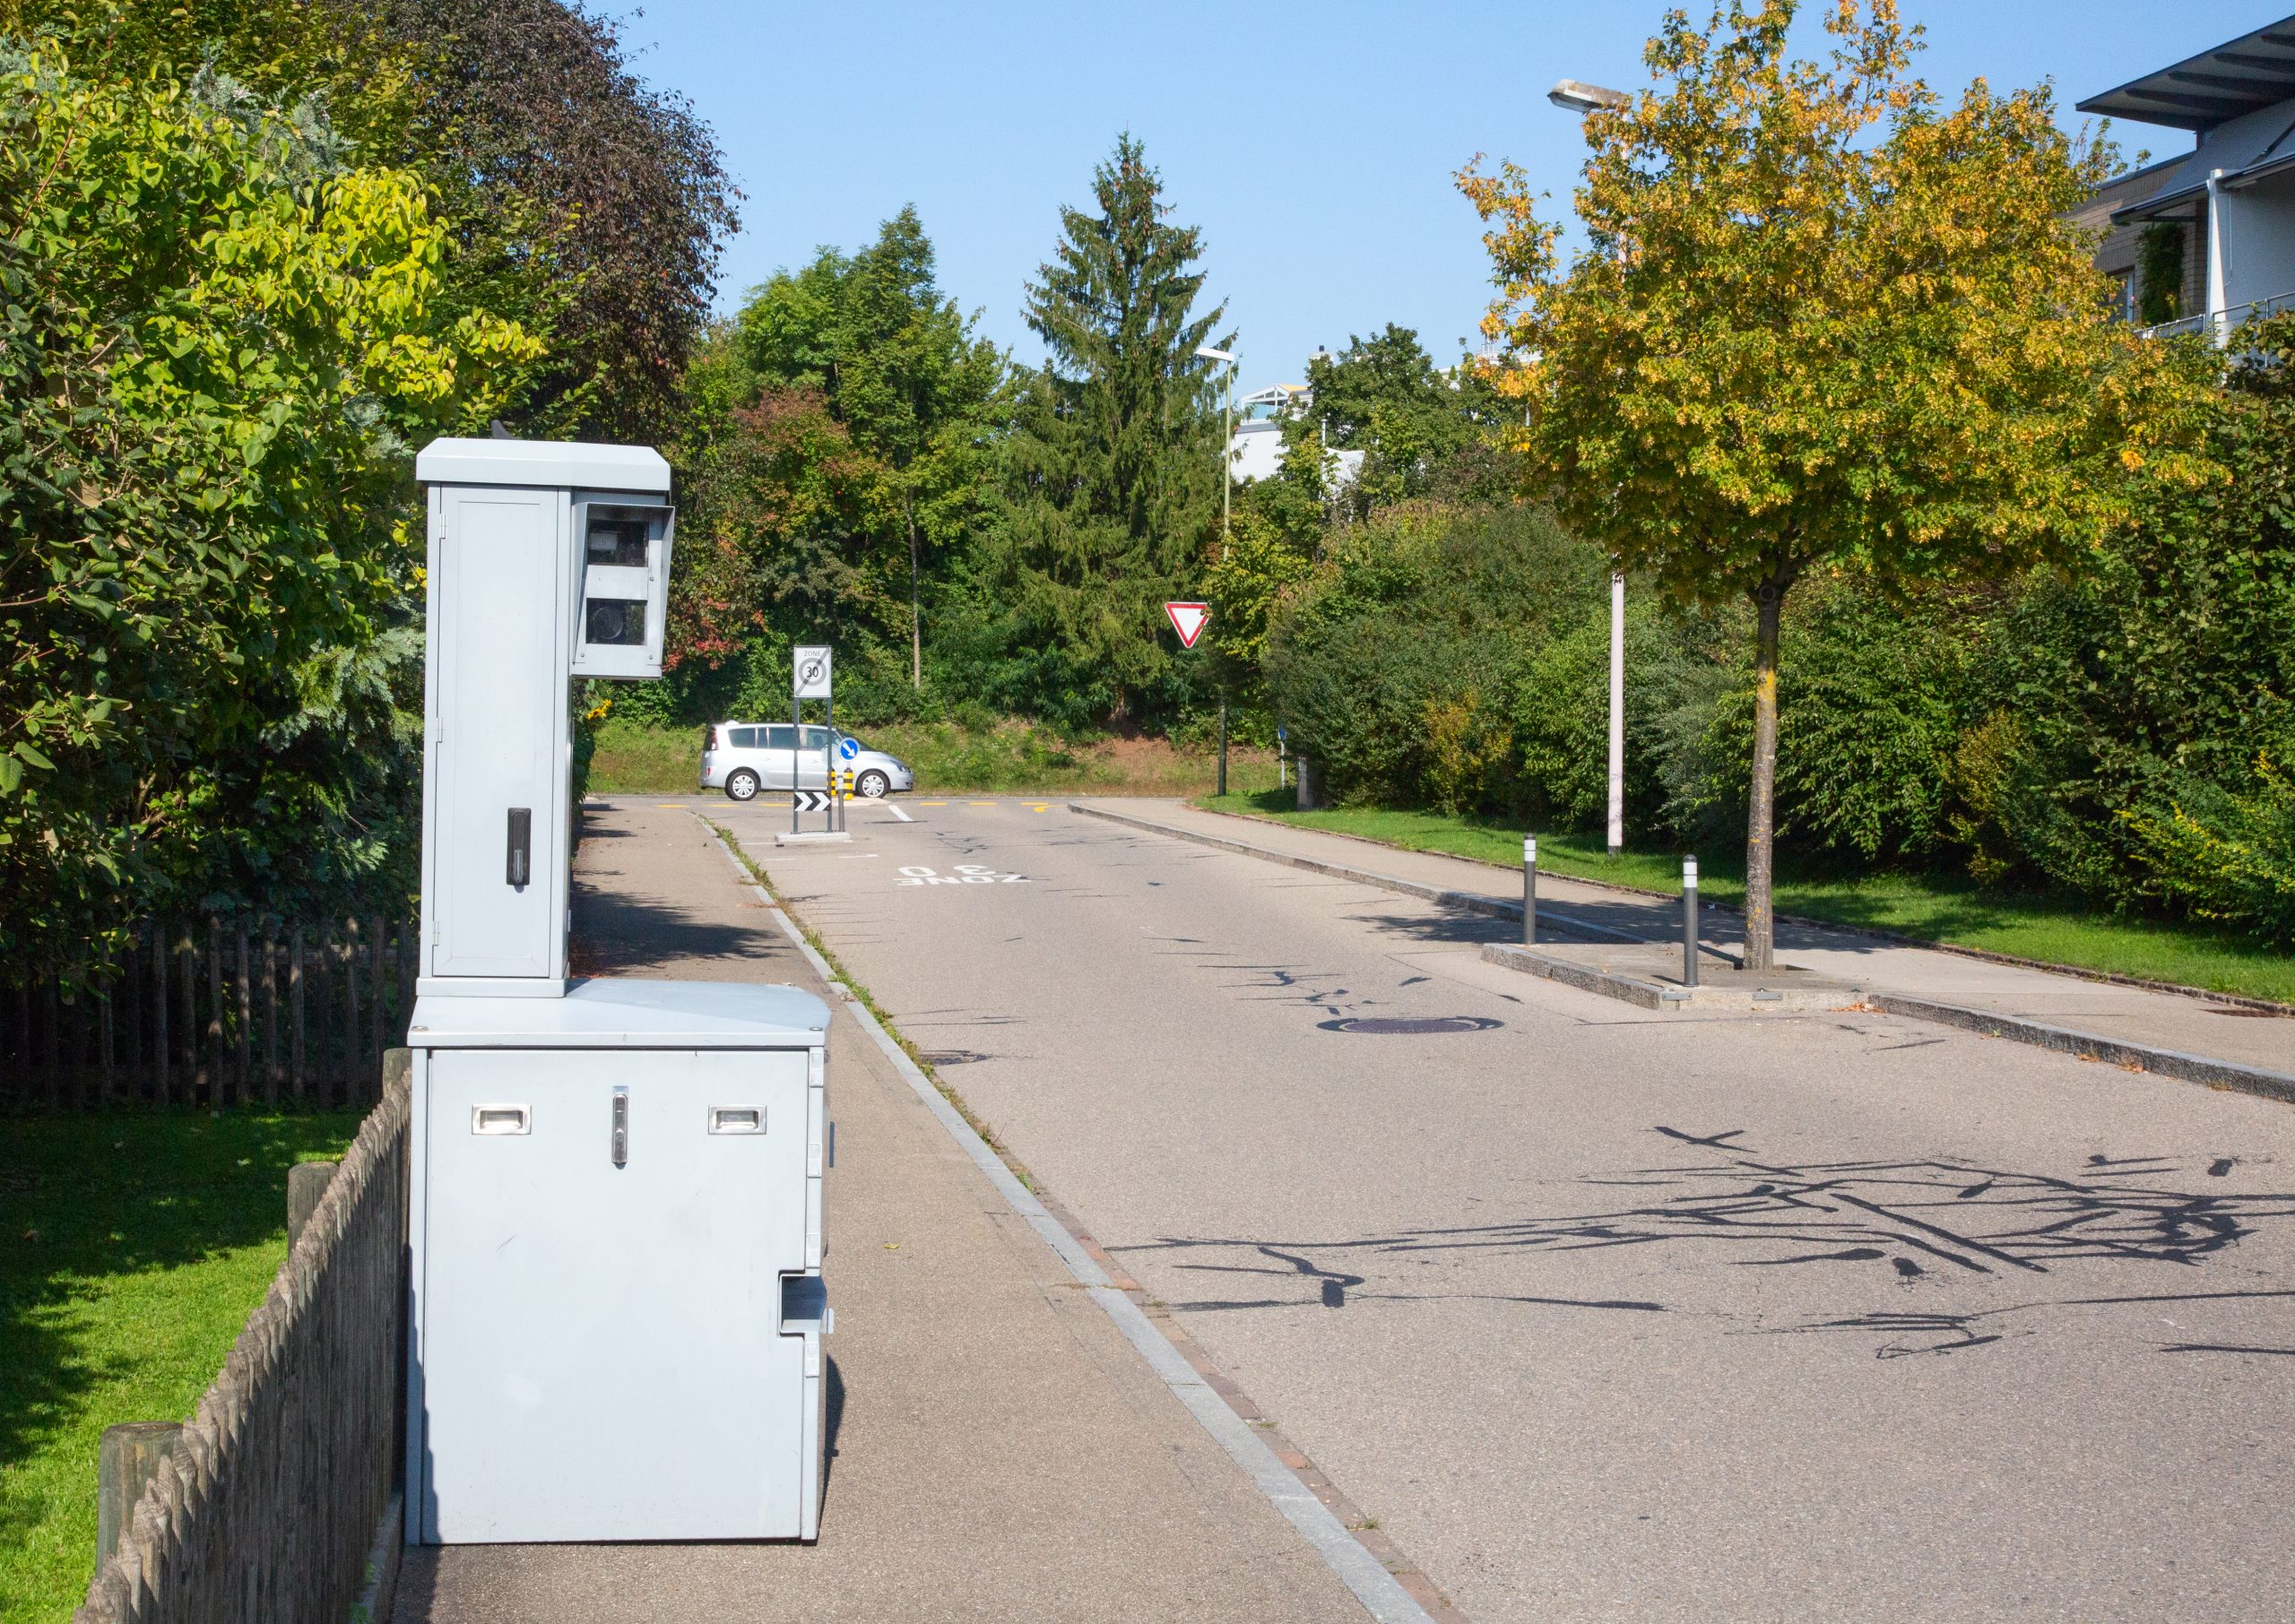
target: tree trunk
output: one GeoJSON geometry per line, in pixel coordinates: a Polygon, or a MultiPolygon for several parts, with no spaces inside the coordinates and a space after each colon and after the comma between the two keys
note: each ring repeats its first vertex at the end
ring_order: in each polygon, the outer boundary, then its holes
{"type": "Polygon", "coordinates": [[[908,533],[911,571],[912,648],[912,688],[921,692],[921,654],[920,574],[920,551],[918,532],[914,514],[913,497],[905,501],[908,533]]]}
{"type": "Polygon", "coordinates": [[[1778,742],[1777,671],[1782,586],[1767,583],[1755,593],[1758,624],[1754,703],[1755,706],[1745,871],[1744,964],[1748,971],[1767,972],[1774,967],[1774,918],[1772,894],[1774,787],[1778,742]]]}

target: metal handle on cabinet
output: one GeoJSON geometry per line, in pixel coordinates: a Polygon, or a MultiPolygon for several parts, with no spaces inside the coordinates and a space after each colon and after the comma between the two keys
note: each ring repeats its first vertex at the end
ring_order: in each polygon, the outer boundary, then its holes
{"type": "Polygon", "coordinates": [[[611,1106],[611,1158],[613,1165],[619,1168],[626,1166],[628,1157],[628,1098],[627,1088],[618,1086],[614,1091],[611,1106]]]}
{"type": "Polygon", "coordinates": [[[510,808],[507,813],[507,844],[506,871],[506,882],[513,887],[522,888],[530,883],[532,861],[532,810],[526,808],[510,808]]]}

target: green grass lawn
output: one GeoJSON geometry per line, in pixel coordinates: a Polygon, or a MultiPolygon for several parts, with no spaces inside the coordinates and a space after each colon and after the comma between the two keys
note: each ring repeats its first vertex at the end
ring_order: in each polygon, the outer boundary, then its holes
{"type": "Polygon", "coordinates": [[[93,1569],[99,1439],[105,1427],[120,1421],[186,1419],[285,1257],[286,1170],[295,1161],[339,1158],[357,1127],[357,1112],[293,1116],[117,1110],[76,1117],[13,1119],[0,1124],[0,1617],[13,1624],[63,1624],[83,1597],[93,1569]]]}
{"type": "MultiPolygon", "coordinates": [[[[1068,740],[1052,731],[1014,721],[986,729],[966,729],[951,723],[896,724],[855,730],[863,742],[907,762],[918,773],[918,793],[1066,793],[1186,796],[1208,792],[1216,782],[1216,759],[1210,749],[1182,749],[1161,739],[1068,740]]],[[[662,728],[611,717],[600,728],[588,787],[596,793],[693,793],[697,786],[701,731],[698,727],[662,728]]],[[[1271,753],[1230,747],[1230,785],[1247,793],[1273,786],[1277,773],[1271,753]]]]}
{"type": "MultiPolygon", "coordinates": [[[[1786,866],[1776,885],[1776,906],[1784,913],[1890,930],[1908,937],[2295,1004],[2295,959],[2236,932],[2199,925],[2113,915],[2079,900],[1987,893],[1964,879],[1888,872],[1856,877],[1794,871],[1786,866]]],[[[1408,850],[1443,852],[1519,868],[1524,828],[1511,822],[1416,811],[1346,808],[1300,813],[1287,791],[1200,798],[1197,805],[1369,838],[1408,850]]],[[[1598,835],[1538,832],[1540,868],[1545,871],[1679,894],[1680,853],[1630,850],[1612,858],[1598,835]]],[[[1734,906],[1743,901],[1743,852],[1700,853],[1702,896],[1734,906]]]]}

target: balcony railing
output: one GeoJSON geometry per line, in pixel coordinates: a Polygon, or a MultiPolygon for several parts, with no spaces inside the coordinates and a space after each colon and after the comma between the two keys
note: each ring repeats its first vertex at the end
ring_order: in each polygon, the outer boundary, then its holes
{"type": "Polygon", "coordinates": [[[2213,331],[2223,333],[2249,321],[2295,308],[2295,290],[2229,308],[2217,314],[2202,314],[2139,329],[2139,337],[2163,338],[2213,331]]]}

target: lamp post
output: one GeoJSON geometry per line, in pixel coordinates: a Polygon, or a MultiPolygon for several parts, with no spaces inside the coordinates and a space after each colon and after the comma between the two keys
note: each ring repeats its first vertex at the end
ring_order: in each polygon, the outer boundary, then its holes
{"type": "MultiPolygon", "coordinates": [[[[1207,345],[1198,347],[1194,355],[1226,364],[1225,435],[1222,445],[1223,487],[1222,561],[1226,556],[1232,524],[1234,383],[1236,368],[1234,353],[1207,345]]],[[[1228,708],[1226,686],[1222,674],[1217,747],[1217,793],[1224,797],[1227,791],[1227,762],[1228,708]]]]}
{"type": "Polygon", "coordinates": [[[1194,353],[1198,357],[1225,363],[1226,367],[1225,421],[1225,436],[1222,448],[1224,479],[1223,505],[1222,555],[1224,559],[1231,527],[1233,475],[1233,431],[1234,402],[1233,387],[1236,367],[1236,356],[1232,352],[1206,345],[1198,347],[1194,353]]]}
{"type": "MultiPolygon", "coordinates": [[[[1607,824],[1606,849],[1614,856],[1622,851],[1624,834],[1624,579],[1622,572],[1614,571],[1611,584],[1611,618],[1607,824]]],[[[1580,117],[1597,110],[1618,110],[1632,105],[1628,93],[1564,78],[1548,92],[1551,104],[1580,117]]]]}

